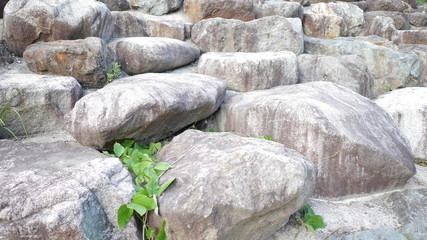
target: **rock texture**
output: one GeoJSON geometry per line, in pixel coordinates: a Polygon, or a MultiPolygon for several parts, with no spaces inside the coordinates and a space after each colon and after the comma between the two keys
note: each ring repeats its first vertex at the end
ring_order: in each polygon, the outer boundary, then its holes
{"type": "Polygon", "coordinates": [[[422,88],[408,88],[396,90],[381,96],[375,100],[376,103],[387,111],[396,121],[400,128],[409,139],[416,161],[427,163],[427,88],[420,87],[422,88]]]}
{"type": "Polygon", "coordinates": [[[397,43],[402,44],[420,44],[427,45],[427,30],[402,30],[397,32],[398,38],[396,41],[397,43]]]}
{"type": "Polygon", "coordinates": [[[408,54],[413,54],[417,55],[420,59],[424,67],[424,70],[422,74],[421,80],[427,88],[427,45],[422,45],[404,44],[400,44],[399,47],[399,51],[408,54]]]}
{"type": "Polygon", "coordinates": [[[170,239],[245,239],[252,240],[265,239],[287,222],[288,217],[303,205],[314,188],[315,180],[315,169],[308,159],[292,150],[287,149],[281,144],[270,141],[253,138],[240,137],[230,133],[207,133],[194,130],[188,130],[175,138],[157,154],[159,158],[171,164],[173,168],[167,172],[163,178],[176,177],[175,183],[158,199],[161,206],[161,218],[167,221],[167,234],[170,239]]]}
{"type": "Polygon", "coordinates": [[[135,16],[129,12],[112,12],[112,14],[114,21],[114,38],[140,37],[144,37],[149,36],[148,33],[148,27],[146,22],[144,18],[139,18],[135,16]]]}
{"type": "Polygon", "coordinates": [[[35,42],[42,41],[68,40],[73,39],[80,39],[92,36],[99,37],[105,40],[110,40],[113,36],[113,19],[109,10],[104,4],[96,1],[80,0],[67,0],[61,1],[39,0],[13,0],[5,7],[4,14],[4,25],[5,39],[8,45],[17,55],[21,56],[27,46],[35,42]]]}
{"type": "Polygon", "coordinates": [[[407,30],[411,29],[411,26],[409,18],[408,18],[406,13],[397,12],[381,11],[372,11],[370,12],[366,12],[365,11],[364,16],[366,23],[367,29],[370,26],[376,17],[388,17],[392,19],[393,21],[394,26],[399,30],[407,30]]]}
{"type": "Polygon", "coordinates": [[[397,47],[383,38],[373,37],[375,38],[357,37],[355,38],[338,38],[329,40],[310,38],[305,38],[305,51],[311,54],[336,55],[358,55],[365,61],[374,79],[374,94],[378,95],[401,87],[409,87],[418,85],[420,81],[423,68],[421,61],[417,56],[413,55],[403,54],[397,51],[397,47]]]}
{"type": "Polygon", "coordinates": [[[118,60],[124,71],[129,74],[135,74],[149,72],[162,72],[186,65],[195,61],[200,56],[200,50],[187,43],[178,40],[166,38],[142,37],[126,38],[115,40],[109,44],[116,52],[118,60]]]}
{"type": "Polygon", "coordinates": [[[393,18],[387,17],[378,16],[374,18],[374,19],[366,30],[364,35],[375,35],[386,38],[387,39],[393,41],[393,40],[397,40],[397,30],[394,24],[393,18]]]}
{"type": "Polygon", "coordinates": [[[99,1],[104,3],[108,8],[109,10],[114,11],[122,11],[130,9],[131,7],[129,0],[99,0],[99,1]]]}
{"type": "Polygon", "coordinates": [[[367,11],[391,11],[402,12],[406,7],[404,3],[400,0],[368,0],[366,1],[368,5],[367,11]]]}
{"type": "Polygon", "coordinates": [[[159,16],[164,14],[169,13],[178,9],[181,7],[183,0],[135,0],[136,4],[135,5],[139,6],[139,9],[144,12],[154,15],[158,15],[159,16]]]}
{"type": "Polygon", "coordinates": [[[0,179],[1,187],[0,206],[0,230],[2,239],[68,239],[72,240],[85,239],[137,239],[135,222],[131,221],[128,227],[124,231],[119,230],[116,223],[118,206],[129,201],[133,193],[132,179],[129,173],[119,160],[114,158],[109,158],[92,149],[74,146],[63,143],[24,143],[7,140],[0,140],[0,179]]]}
{"type": "MultiPolygon", "coordinates": [[[[15,135],[20,136],[25,135],[25,129],[30,134],[49,132],[59,130],[64,127],[64,115],[70,111],[76,102],[82,95],[82,89],[78,82],[72,77],[64,77],[25,74],[4,74],[0,76],[0,109],[9,103],[9,107],[17,110],[23,121],[25,128],[22,125],[17,114],[10,110],[4,119],[6,127],[10,128],[15,135]]],[[[2,128],[0,134],[0,138],[13,137],[2,128]]]]}
{"type": "Polygon", "coordinates": [[[298,68],[296,55],[291,52],[263,52],[261,53],[207,53],[202,55],[198,63],[197,69],[199,73],[219,78],[226,81],[229,89],[243,92],[271,88],[277,86],[295,84],[298,80],[298,68]]]}
{"type": "Polygon", "coordinates": [[[282,16],[288,18],[299,18],[303,21],[304,14],[304,10],[302,6],[298,3],[294,2],[274,1],[266,1],[265,3],[261,4],[254,4],[253,9],[254,15],[255,13],[255,18],[261,18],[263,17],[277,15],[282,16]]]}
{"type": "Polygon", "coordinates": [[[113,68],[116,61],[116,57],[114,52],[102,39],[94,37],[88,37],[90,38],[75,40],[62,40],[50,42],[41,42],[33,44],[27,47],[24,53],[24,58],[31,71],[41,74],[47,74],[69,76],[76,78],[83,87],[103,87],[107,79],[107,73],[113,68]]]}
{"type": "Polygon", "coordinates": [[[304,33],[306,36],[320,38],[330,39],[338,37],[341,35],[341,27],[343,23],[343,19],[342,17],[330,14],[304,14],[304,18],[303,25],[304,33]]]}
{"type": "Polygon", "coordinates": [[[291,51],[298,55],[304,51],[302,24],[300,19],[294,18],[287,18],[279,16],[270,16],[248,22],[244,22],[237,20],[230,20],[218,18],[203,20],[195,24],[192,29],[191,36],[192,41],[204,52],[254,52],[277,51],[291,51]]]}
{"type": "Polygon", "coordinates": [[[408,142],[392,118],[387,113],[374,103],[352,91],[329,82],[312,82],[308,83],[278,87],[268,90],[262,90],[240,94],[230,94],[220,109],[210,121],[211,127],[222,131],[234,131],[238,134],[245,136],[262,136],[267,135],[289,148],[293,149],[308,157],[317,167],[318,171],[316,183],[315,196],[329,197],[337,197],[360,193],[367,193],[400,187],[405,184],[407,180],[415,174],[414,159],[408,142]]]}
{"type": "Polygon", "coordinates": [[[197,74],[144,74],[116,80],[96,92],[87,95],[78,101],[75,107],[67,116],[68,123],[67,130],[82,144],[100,149],[113,140],[132,139],[144,142],[157,141],[169,136],[192,123],[210,116],[219,106],[223,100],[227,86],[226,83],[215,78],[197,74]]]}
{"type": "Polygon", "coordinates": [[[423,11],[415,12],[411,12],[405,13],[411,25],[418,27],[427,27],[427,15],[425,11],[425,10],[423,11]]]}
{"type": "Polygon", "coordinates": [[[253,4],[254,0],[218,0],[214,1],[208,0],[184,0],[184,10],[191,20],[195,23],[204,19],[209,18],[215,18],[217,17],[229,19],[237,19],[247,21],[255,19],[255,15],[253,12],[253,4]]]}
{"type": "Polygon", "coordinates": [[[303,83],[315,81],[329,81],[348,88],[368,98],[373,98],[373,79],[366,64],[363,59],[355,55],[341,56],[311,55],[307,54],[298,55],[299,82],[303,83]]]}

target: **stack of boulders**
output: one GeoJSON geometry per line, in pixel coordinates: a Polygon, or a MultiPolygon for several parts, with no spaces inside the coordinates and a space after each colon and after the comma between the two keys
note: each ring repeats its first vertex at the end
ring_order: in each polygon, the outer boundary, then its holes
{"type": "MultiPolygon", "coordinates": [[[[118,160],[101,155],[96,150],[108,150],[115,143],[129,138],[144,143],[173,139],[156,156],[173,166],[163,178],[177,177],[175,181],[159,200],[160,215],[150,217],[150,224],[160,228],[163,219],[167,222],[166,233],[170,239],[286,239],[294,233],[291,216],[308,201],[330,221],[329,227],[319,232],[330,239],[361,239],[365,236],[377,236],[380,240],[391,234],[398,239],[412,229],[427,229],[425,210],[413,218],[413,209],[427,209],[427,205],[419,196],[427,196],[427,173],[414,163],[427,163],[427,8],[412,0],[376,0],[354,1],[313,0],[27,0],[0,1],[1,22],[0,69],[0,138],[16,138],[27,135],[37,135],[25,141],[0,140],[0,178],[2,194],[0,198],[0,239],[139,239],[138,225],[134,220],[121,232],[116,225],[118,207],[130,200],[133,190],[131,176],[118,160]],[[359,217],[366,200],[352,197],[359,194],[374,196],[380,192],[388,192],[373,199],[377,208],[393,203],[422,206],[394,209],[388,213],[398,215],[399,223],[373,220],[374,214],[366,216],[376,224],[358,224],[356,219],[349,216],[345,223],[332,220],[342,216],[335,208],[346,212],[345,203],[329,199],[350,198],[361,206],[348,211],[359,217]],[[194,125],[200,129],[216,129],[221,133],[186,129],[194,125]],[[116,79],[110,79],[118,65],[123,73],[116,79]],[[268,135],[273,141],[258,138],[268,135]]],[[[423,239],[426,235],[414,234],[413,239],[423,239]]]]}

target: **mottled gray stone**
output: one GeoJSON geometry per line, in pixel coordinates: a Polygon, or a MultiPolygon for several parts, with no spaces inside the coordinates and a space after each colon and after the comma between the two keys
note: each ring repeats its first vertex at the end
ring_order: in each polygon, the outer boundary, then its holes
{"type": "Polygon", "coordinates": [[[298,60],[299,82],[302,83],[316,81],[329,81],[348,88],[368,98],[373,98],[373,80],[366,64],[363,59],[355,55],[341,56],[311,55],[307,54],[298,55],[298,60]]]}
{"type": "Polygon", "coordinates": [[[400,12],[380,11],[369,11],[371,12],[366,12],[365,11],[364,16],[366,23],[367,29],[370,26],[376,17],[388,17],[392,19],[393,21],[394,26],[399,30],[407,30],[411,29],[411,24],[410,26],[409,20],[406,14],[400,12]]]}
{"type": "Polygon", "coordinates": [[[119,62],[125,72],[129,74],[135,74],[149,72],[162,72],[189,64],[197,60],[200,54],[200,50],[185,42],[174,39],[166,38],[144,37],[136,37],[132,38],[124,38],[118,39],[110,43],[109,46],[115,50],[119,62]]]}
{"type": "Polygon", "coordinates": [[[290,215],[297,211],[307,200],[313,190],[315,183],[315,170],[313,164],[306,158],[294,151],[286,148],[281,144],[271,141],[238,136],[231,133],[209,133],[193,130],[188,130],[177,136],[156,155],[160,158],[174,167],[163,176],[165,180],[171,177],[176,177],[175,183],[158,199],[161,206],[161,219],[168,221],[167,234],[170,239],[186,239],[190,240],[209,239],[221,239],[254,240],[265,239],[286,223],[290,215]]]}
{"type": "Polygon", "coordinates": [[[304,16],[303,27],[305,35],[311,37],[330,39],[338,37],[341,35],[341,27],[343,24],[343,18],[339,16],[330,14],[315,14],[305,13],[304,16]]]}
{"type": "Polygon", "coordinates": [[[129,0],[99,0],[99,1],[104,3],[108,8],[111,11],[122,11],[130,9],[131,7],[129,0]]]}
{"type": "Polygon", "coordinates": [[[279,15],[288,18],[299,18],[303,21],[304,10],[301,4],[295,2],[273,1],[266,1],[265,3],[261,4],[254,4],[253,9],[254,14],[255,12],[255,18],[261,18],[267,16],[279,15]]]}
{"type": "Polygon", "coordinates": [[[422,74],[421,81],[421,85],[423,85],[427,88],[427,45],[413,44],[400,44],[399,47],[399,51],[408,54],[413,54],[417,55],[420,59],[424,67],[424,70],[422,74]]]}
{"type": "Polygon", "coordinates": [[[427,25],[427,14],[425,10],[424,11],[410,12],[406,12],[404,13],[407,17],[409,20],[410,24],[411,24],[417,27],[426,27],[427,25]]]}
{"type": "Polygon", "coordinates": [[[267,135],[289,148],[293,149],[308,157],[318,167],[315,196],[332,197],[338,197],[353,194],[374,192],[403,186],[409,178],[415,174],[414,160],[409,143],[392,118],[381,108],[366,98],[348,89],[329,82],[312,82],[308,83],[278,87],[271,89],[238,94],[230,94],[217,113],[208,121],[209,127],[223,131],[234,131],[241,136],[262,136],[267,135]]]}
{"type": "Polygon", "coordinates": [[[136,5],[140,11],[141,11],[154,15],[163,15],[169,13],[178,9],[181,7],[183,0],[135,0],[136,5]]]}
{"type": "Polygon", "coordinates": [[[203,20],[195,24],[192,29],[191,36],[192,41],[204,52],[254,52],[277,51],[291,51],[298,55],[304,51],[302,23],[300,19],[296,18],[287,18],[280,16],[269,16],[263,18],[247,22],[237,20],[216,18],[203,20]]]}
{"type": "Polygon", "coordinates": [[[368,7],[367,11],[393,11],[402,12],[406,7],[404,3],[400,0],[367,0],[368,7]]]}
{"type": "Polygon", "coordinates": [[[145,19],[135,16],[130,12],[112,12],[113,19],[114,23],[114,38],[140,37],[144,37],[148,36],[148,27],[145,19]]]}
{"type": "Polygon", "coordinates": [[[83,239],[111,239],[115,240],[124,239],[137,239],[137,233],[135,222],[131,221],[125,230],[119,230],[117,226],[117,210],[120,205],[129,201],[133,193],[132,178],[119,159],[109,158],[90,148],[74,146],[62,142],[52,143],[24,143],[7,140],[0,140],[0,189],[2,193],[0,197],[0,230],[2,239],[68,239],[72,240],[83,239]]]}
{"type": "Polygon", "coordinates": [[[425,30],[401,30],[397,31],[397,40],[395,40],[396,43],[401,44],[420,44],[427,45],[427,29],[425,30]]]}
{"type": "MultiPolygon", "coordinates": [[[[4,74],[0,76],[0,109],[9,102],[9,107],[18,110],[19,114],[23,121],[28,134],[32,134],[55,131],[63,129],[64,125],[64,115],[68,113],[82,94],[82,89],[78,82],[72,77],[67,77],[51,76],[31,74],[4,74]]],[[[17,114],[11,111],[9,111],[4,120],[7,127],[11,129],[14,134],[18,136],[24,136],[25,132],[17,114]]],[[[0,132],[0,137],[13,137],[3,129],[0,132]]]]}
{"type": "Polygon", "coordinates": [[[198,73],[216,77],[220,79],[225,80],[228,84],[229,89],[242,92],[271,88],[277,86],[295,84],[298,80],[298,68],[296,55],[291,52],[264,52],[260,53],[207,53],[202,55],[198,63],[198,73]]]}
{"type": "Polygon", "coordinates": [[[418,85],[420,81],[423,69],[422,63],[418,57],[414,55],[405,54],[397,51],[397,47],[391,42],[383,38],[377,37],[358,37],[354,38],[347,38],[325,39],[305,38],[305,51],[310,54],[319,54],[336,56],[343,55],[358,55],[365,61],[374,79],[374,94],[379,95],[388,91],[403,87],[409,87],[418,85]]]}
{"type": "Polygon", "coordinates": [[[215,112],[223,100],[227,84],[219,79],[199,74],[142,74],[116,80],[99,90],[85,96],[77,102],[75,107],[67,116],[67,130],[83,145],[101,148],[113,140],[128,139],[133,139],[144,142],[157,141],[170,136],[190,124],[203,119],[215,112]]]}
{"type": "Polygon", "coordinates": [[[386,38],[387,39],[391,41],[396,40],[397,40],[397,30],[394,24],[394,23],[393,19],[389,17],[378,16],[374,18],[374,19],[370,24],[365,31],[365,35],[375,35],[386,38]]]}
{"type": "Polygon", "coordinates": [[[208,18],[214,18],[218,17],[228,19],[237,19],[245,21],[253,20],[255,16],[253,9],[254,0],[214,0],[216,1],[208,0],[184,0],[184,8],[185,12],[194,24],[195,23],[208,18]]]}
{"type": "Polygon", "coordinates": [[[107,41],[113,37],[113,19],[109,10],[103,3],[91,0],[66,0],[62,1],[40,0],[13,0],[5,7],[4,14],[4,27],[5,39],[8,45],[17,55],[21,56],[27,46],[35,42],[42,41],[68,40],[73,39],[80,39],[92,36],[99,37],[107,41]]]}

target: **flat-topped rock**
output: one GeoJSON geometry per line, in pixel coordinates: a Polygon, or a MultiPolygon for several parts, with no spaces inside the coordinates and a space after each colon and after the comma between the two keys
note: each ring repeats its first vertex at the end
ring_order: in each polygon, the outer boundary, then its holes
{"type": "Polygon", "coordinates": [[[341,36],[341,27],[343,24],[343,18],[339,16],[330,14],[315,14],[306,13],[304,16],[303,27],[305,36],[328,39],[332,39],[341,36]]]}
{"type": "Polygon", "coordinates": [[[395,41],[400,44],[420,44],[427,45],[427,29],[425,30],[403,30],[397,31],[397,38],[399,38],[395,41]]]}
{"type": "Polygon", "coordinates": [[[411,26],[409,18],[408,18],[406,13],[399,12],[381,11],[369,11],[371,12],[366,12],[365,11],[364,16],[366,23],[367,28],[370,28],[369,27],[376,17],[390,17],[393,21],[393,23],[396,29],[401,30],[407,30],[411,29],[411,26]]]}
{"type": "Polygon", "coordinates": [[[427,88],[423,87],[419,87],[415,88],[411,88],[399,89],[383,95],[374,101],[388,112],[396,121],[400,128],[402,130],[409,140],[414,154],[415,160],[419,162],[423,162],[427,163],[427,88]]]}
{"type": "Polygon", "coordinates": [[[49,1],[51,0],[14,0],[7,4],[4,11],[4,27],[5,39],[8,45],[18,56],[22,56],[26,47],[34,42],[45,41],[80,39],[92,36],[101,38],[107,41],[113,37],[113,19],[109,10],[103,3],[97,1],[79,0],[49,1]]]}
{"type": "Polygon", "coordinates": [[[264,3],[260,4],[254,4],[253,9],[254,14],[256,19],[268,16],[278,15],[281,16],[288,18],[300,18],[302,21],[304,16],[304,10],[300,3],[295,2],[275,1],[265,1],[264,3]]]}
{"type": "Polygon", "coordinates": [[[312,82],[301,84],[278,87],[271,89],[238,94],[229,94],[217,113],[208,122],[208,127],[222,131],[234,131],[241,136],[262,136],[267,135],[289,148],[297,151],[310,159],[317,167],[318,171],[314,196],[331,197],[339,197],[353,194],[370,193],[403,186],[409,178],[415,174],[414,160],[409,143],[394,121],[388,113],[370,100],[348,89],[329,82],[312,82]]]}
{"type": "MultiPolygon", "coordinates": [[[[209,133],[193,130],[188,130],[176,137],[157,154],[159,158],[173,166],[162,178],[176,177],[175,181],[158,200],[161,207],[161,218],[167,222],[167,235],[172,239],[187,239],[191,240],[208,239],[244,239],[251,240],[266,239],[286,223],[290,215],[303,206],[313,190],[315,183],[315,170],[313,165],[308,159],[276,142],[246,137],[242,137],[229,133],[209,133]]],[[[161,224],[160,219],[155,219],[161,224]]]]}
{"type": "Polygon", "coordinates": [[[401,12],[406,9],[406,6],[403,1],[399,0],[366,0],[366,1],[368,5],[367,11],[392,11],[401,12]]]}
{"type": "Polygon", "coordinates": [[[138,6],[138,10],[141,11],[154,15],[160,16],[174,11],[179,9],[182,5],[183,0],[134,0],[136,6],[138,6]]]}
{"type": "MultiPolygon", "coordinates": [[[[32,134],[55,131],[63,129],[64,125],[64,115],[68,113],[73,108],[75,103],[82,95],[82,89],[79,83],[74,78],[70,77],[53,76],[32,74],[2,74],[0,77],[0,109],[8,105],[9,111],[2,119],[7,127],[17,136],[23,136],[27,133],[32,134]],[[19,115],[11,110],[16,109],[19,115]]],[[[0,138],[10,138],[14,136],[2,128],[0,134],[0,138]]]]}
{"type": "Polygon", "coordinates": [[[302,53],[304,49],[302,23],[300,19],[296,18],[287,18],[279,16],[270,16],[247,22],[237,20],[217,18],[202,20],[194,25],[191,32],[191,40],[200,48],[202,52],[255,52],[278,51],[291,51],[297,54],[302,53]]]}
{"type": "Polygon", "coordinates": [[[229,19],[237,19],[247,21],[255,19],[255,15],[253,12],[253,6],[254,0],[218,0],[214,1],[210,0],[184,0],[184,8],[185,12],[194,23],[198,22],[204,19],[217,17],[229,19]]]}
{"type": "Polygon", "coordinates": [[[291,52],[264,52],[260,53],[206,53],[202,55],[198,63],[197,69],[199,73],[219,78],[226,81],[229,89],[243,92],[271,88],[276,86],[285,85],[296,84],[298,80],[298,68],[296,55],[291,52]]]}
{"type": "Polygon", "coordinates": [[[198,59],[201,50],[187,43],[175,39],[165,38],[143,37],[136,37],[132,38],[120,38],[108,44],[115,50],[119,62],[125,72],[129,74],[136,74],[148,72],[162,72],[183,66],[191,63],[198,59]]]}
{"type": "Polygon", "coordinates": [[[132,178],[119,159],[109,158],[93,149],[75,146],[60,142],[52,143],[24,143],[7,140],[0,140],[0,181],[2,194],[0,198],[0,229],[2,238],[9,239],[94,239],[137,239],[137,228],[133,220],[124,231],[117,228],[117,210],[120,205],[129,201],[133,193],[132,178]]]}
{"type": "Polygon", "coordinates": [[[199,74],[153,74],[142,74],[116,80],[96,92],[87,95],[78,101],[73,109],[67,116],[67,130],[82,144],[100,149],[113,140],[132,139],[144,142],[158,141],[170,136],[190,124],[208,117],[215,112],[223,100],[227,86],[225,82],[215,78],[199,74]]]}

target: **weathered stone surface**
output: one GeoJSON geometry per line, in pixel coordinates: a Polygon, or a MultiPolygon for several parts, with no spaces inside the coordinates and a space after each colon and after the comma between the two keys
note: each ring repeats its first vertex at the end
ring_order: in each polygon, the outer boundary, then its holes
{"type": "Polygon", "coordinates": [[[329,40],[310,38],[305,38],[305,51],[310,54],[336,55],[358,55],[365,61],[374,79],[374,94],[378,95],[388,91],[403,87],[409,87],[418,85],[420,81],[423,68],[420,59],[414,55],[403,54],[397,51],[397,47],[383,38],[375,37],[358,37],[354,38],[338,38],[329,40]],[[396,50],[392,49],[396,47],[396,50]]]}
{"type": "Polygon", "coordinates": [[[378,105],[384,108],[395,120],[410,142],[414,156],[416,161],[427,163],[427,88],[421,87],[415,88],[408,88],[396,90],[381,96],[377,99],[375,101],[378,105]]]}
{"type": "Polygon", "coordinates": [[[148,33],[148,27],[146,22],[144,18],[139,18],[135,16],[129,12],[112,12],[113,19],[114,23],[114,38],[138,37],[144,37],[149,36],[148,33]]]}
{"type": "Polygon", "coordinates": [[[23,55],[26,62],[31,71],[41,74],[46,74],[66,76],[71,76],[77,79],[82,86],[95,88],[104,86],[107,79],[107,72],[113,68],[116,60],[115,52],[101,39],[94,37],[76,40],[61,40],[50,42],[41,42],[33,44],[27,47],[23,55]]]}
{"type": "Polygon", "coordinates": [[[400,44],[422,44],[427,45],[427,30],[399,30],[401,31],[397,31],[397,39],[398,40],[394,41],[400,44]]]}
{"type": "Polygon", "coordinates": [[[421,85],[425,84],[424,85],[426,88],[427,86],[427,45],[423,45],[405,44],[400,44],[399,47],[399,51],[408,54],[413,54],[417,55],[420,59],[424,67],[424,70],[422,74],[421,81],[421,85]]]}
{"type": "Polygon", "coordinates": [[[371,98],[373,97],[373,79],[366,64],[363,59],[355,55],[341,56],[335,56],[315,55],[303,54],[298,56],[299,82],[303,83],[315,81],[329,81],[348,88],[366,97],[371,98]]]}
{"type": "Polygon", "coordinates": [[[300,3],[302,6],[309,6],[310,4],[310,0],[280,0],[283,1],[292,2],[296,2],[300,3]]]}
{"type": "Polygon", "coordinates": [[[427,15],[426,11],[419,11],[415,12],[405,12],[405,14],[409,20],[410,24],[415,26],[418,27],[427,27],[427,15]]]}
{"type": "Polygon", "coordinates": [[[304,12],[308,14],[327,14],[334,15],[338,16],[342,18],[341,31],[341,36],[356,36],[361,33],[365,23],[363,12],[361,9],[353,4],[344,2],[339,2],[335,3],[323,3],[313,4],[310,6],[305,8],[304,12]]]}
{"type": "Polygon", "coordinates": [[[200,55],[200,50],[187,43],[175,39],[147,37],[137,37],[133,38],[126,38],[118,39],[110,43],[109,46],[113,48],[116,52],[118,60],[124,71],[129,74],[135,74],[149,72],[162,72],[186,65],[197,60],[200,55]]]}
{"type": "MultiPolygon", "coordinates": [[[[80,85],[74,78],[70,77],[47,76],[31,74],[4,74],[0,76],[0,108],[6,105],[7,102],[11,102],[9,106],[19,110],[19,115],[21,116],[28,134],[48,132],[62,129],[64,125],[64,115],[72,109],[75,103],[82,95],[82,90],[80,85]]],[[[26,134],[19,119],[18,115],[10,111],[4,119],[6,126],[12,130],[16,136],[21,136],[26,134]]],[[[12,137],[3,129],[1,129],[0,137],[12,137]]]]}
{"type": "Polygon", "coordinates": [[[342,17],[330,14],[304,14],[303,28],[306,36],[319,38],[323,38],[330,39],[338,37],[341,35],[341,27],[343,23],[343,19],[342,17]]]}
{"type": "Polygon", "coordinates": [[[348,89],[329,82],[313,82],[301,84],[277,87],[269,90],[262,90],[228,96],[218,112],[209,121],[212,128],[224,131],[235,131],[238,135],[249,136],[260,136],[267,135],[286,146],[299,152],[310,159],[318,167],[315,195],[326,197],[337,197],[360,193],[367,193],[400,187],[405,184],[407,180],[415,174],[414,159],[408,142],[392,118],[383,110],[371,101],[348,89]]]}
{"type": "Polygon", "coordinates": [[[218,18],[203,20],[195,24],[192,29],[191,38],[196,45],[204,52],[255,52],[278,51],[291,51],[297,54],[302,53],[304,49],[302,24],[300,19],[296,18],[287,18],[279,16],[269,16],[263,18],[247,22],[243,22],[238,20],[230,20],[218,18]]]}
{"type": "Polygon", "coordinates": [[[298,80],[298,68],[296,55],[291,52],[263,52],[261,53],[207,53],[202,55],[198,63],[198,73],[215,77],[227,81],[229,89],[242,92],[271,88],[276,86],[285,85],[296,84],[298,80]]]}
{"type": "Polygon", "coordinates": [[[393,19],[393,23],[397,30],[407,30],[411,29],[410,21],[406,14],[399,12],[379,11],[373,11],[369,12],[365,12],[364,15],[366,23],[368,29],[376,17],[388,17],[393,19]]]}
{"type": "Polygon", "coordinates": [[[394,22],[392,18],[388,17],[377,16],[370,24],[368,28],[365,31],[365,35],[375,35],[386,38],[387,39],[393,41],[393,40],[397,40],[399,38],[395,35],[397,34],[397,30],[394,24],[394,22]]]}
{"type": "Polygon", "coordinates": [[[131,7],[129,0],[99,0],[99,1],[104,3],[108,8],[109,10],[114,11],[122,11],[130,9],[131,7]]]}
{"type": "Polygon", "coordinates": [[[368,7],[367,11],[393,11],[402,12],[404,9],[405,11],[405,3],[400,0],[366,0],[368,7]]]}
{"type": "Polygon", "coordinates": [[[4,67],[6,65],[13,63],[15,59],[12,52],[11,51],[6,45],[4,41],[2,40],[0,40],[0,67],[4,67]]]}
{"type": "Polygon", "coordinates": [[[0,18],[3,18],[3,14],[4,8],[8,2],[10,0],[0,0],[0,18]]]}
{"type": "Polygon", "coordinates": [[[135,2],[138,7],[138,9],[142,11],[150,14],[159,16],[164,14],[169,13],[178,9],[181,7],[183,0],[135,0],[135,2]]]}
{"type": "Polygon", "coordinates": [[[255,14],[253,12],[253,4],[254,0],[218,0],[214,1],[210,0],[184,0],[184,9],[186,13],[189,17],[193,23],[200,21],[207,18],[215,18],[217,17],[229,19],[237,19],[245,21],[253,20],[255,18],[255,14]]]}
{"type": "Polygon", "coordinates": [[[192,123],[210,116],[219,106],[223,100],[227,86],[225,82],[212,77],[196,74],[142,74],[116,80],[99,90],[80,99],[74,108],[67,116],[68,123],[67,130],[83,145],[101,148],[106,144],[114,140],[127,139],[135,139],[143,142],[150,141],[157,141],[169,136],[192,123]]]}
{"type": "Polygon", "coordinates": [[[149,36],[154,37],[158,37],[171,38],[183,41],[187,38],[186,28],[186,24],[168,20],[161,20],[147,19],[148,30],[149,36]]]}
{"type": "Polygon", "coordinates": [[[24,143],[7,140],[0,140],[0,177],[1,189],[0,203],[2,207],[0,211],[0,230],[2,239],[69,239],[73,240],[82,239],[137,239],[135,222],[131,221],[128,227],[122,231],[117,228],[117,210],[120,205],[129,201],[133,193],[133,186],[131,176],[119,159],[109,158],[92,149],[74,146],[64,143],[24,143]]]}
{"type": "Polygon", "coordinates": [[[366,1],[351,1],[353,2],[349,2],[359,7],[361,10],[366,11],[368,7],[368,5],[366,1]]]}
{"type": "Polygon", "coordinates": [[[404,2],[408,3],[412,8],[416,8],[418,4],[418,0],[401,0],[404,2]]]}
{"type": "Polygon", "coordinates": [[[209,133],[193,130],[188,130],[173,139],[171,143],[165,146],[157,155],[161,160],[172,164],[173,168],[167,172],[163,178],[176,177],[175,183],[158,199],[161,206],[161,218],[167,221],[167,235],[172,239],[239,239],[252,240],[265,239],[286,223],[289,216],[300,208],[311,194],[315,184],[315,172],[314,167],[307,158],[291,150],[287,149],[281,144],[270,141],[253,138],[242,137],[229,133],[209,133]]]}
{"type": "Polygon", "coordinates": [[[265,3],[261,4],[254,4],[253,12],[255,13],[255,18],[261,18],[263,17],[277,15],[282,16],[288,18],[299,18],[303,21],[304,10],[300,3],[295,2],[273,1],[266,1],[265,3]]]}
{"type": "Polygon", "coordinates": [[[67,0],[61,1],[39,0],[14,0],[7,5],[4,11],[4,25],[5,39],[8,45],[17,55],[21,56],[27,46],[35,42],[42,41],[68,40],[73,39],[80,39],[92,36],[101,38],[105,40],[110,40],[113,36],[113,19],[109,10],[103,3],[91,0],[67,0]]]}

